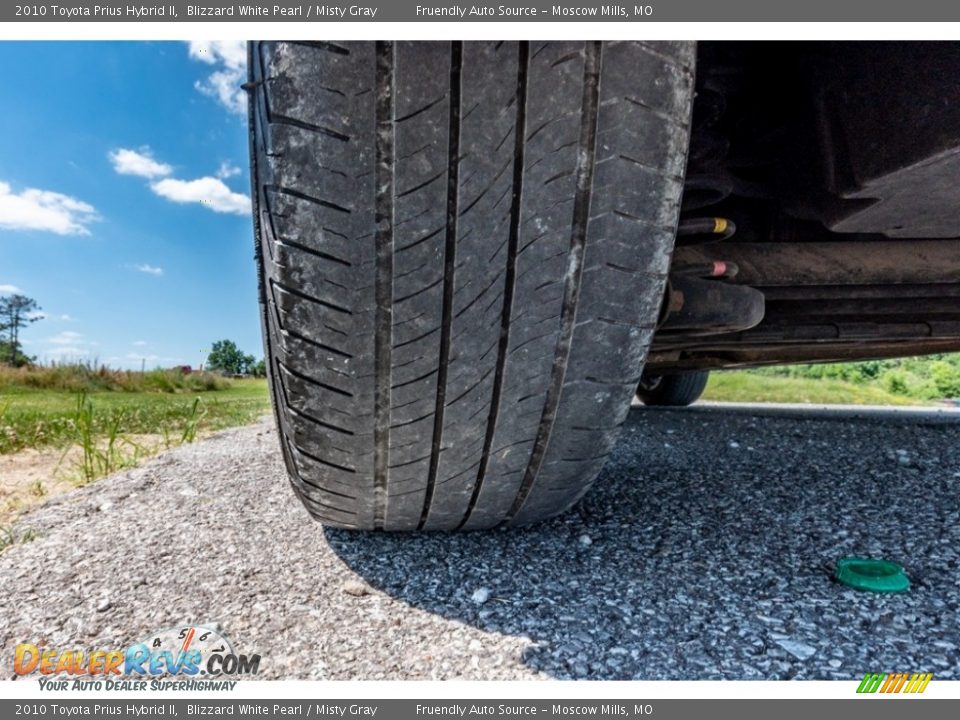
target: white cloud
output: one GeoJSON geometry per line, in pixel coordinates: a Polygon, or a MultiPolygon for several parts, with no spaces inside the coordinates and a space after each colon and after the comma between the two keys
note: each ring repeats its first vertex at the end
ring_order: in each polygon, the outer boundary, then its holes
{"type": "Polygon", "coordinates": [[[76,361],[89,356],[91,354],[89,350],[74,346],[60,346],[62,347],[52,348],[44,352],[45,357],[50,360],[61,362],[65,362],[76,361]]]}
{"type": "Polygon", "coordinates": [[[242,172],[240,168],[227,161],[222,161],[216,173],[217,178],[226,179],[238,175],[242,172]]]}
{"type": "Polygon", "coordinates": [[[189,57],[216,68],[207,78],[194,84],[197,90],[217,100],[230,111],[244,116],[247,111],[247,100],[245,92],[240,87],[244,81],[246,73],[246,43],[242,41],[188,41],[189,57]]]}
{"type": "Polygon", "coordinates": [[[157,161],[148,147],[144,147],[138,151],[122,148],[112,151],[108,155],[114,169],[118,174],[131,175],[152,179],[169,175],[174,169],[168,164],[157,161]]]}
{"type": "Polygon", "coordinates": [[[49,317],[48,313],[41,310],[38,310],[27,313],[25,317],[31,320],[38,320],[45,319],[49,317]]]}
{"type": "Polygon", "coordinates": [[[245,68],[247,56],[246,42],[241,40],[222,40],[220,41],[188,41],[190,57],[212,65],[223,63],[232,68],[245,68]]]}
{"type": "Polygon", "coordinates": [[[73,317],[68,314],[62,314],[59,316],[59,320],[64,321],[73,321],[74,319],[73,317]]]}
{"type": "Polygon", "coordinates": [[[92,355],[92,349],[98,348],[98,343],[86,340],[83,334],[72,331],[64,331],[43,340],[49,346],[43,353],[44,357],[52,361],[65,362],[77,361],[92,355]]]}
{"type": "Polygon", "coordinates": [[[154,266],[144,263],[140,263],[142,264],[135,265],[134,269],[141,272],[157,276],[162,276],[164,272],[163,267],[154,266]]]}
{"type": "MultiPolygon", "coordinates": [[[[246,215],[250,212],[250,200],[247,195],[231,191],[222,180],[242,173],[240,169],[227,161],[221,162],[215,177],[207,175],[190,181],[168,177],[173,171],[172,167],[153,158],[148,147],[144,147],[139,151],[121,149],[111,152],[110,157],[116,171],[121,174],[133,175],[154,180],[149,186],[156,195],[178,203],[195,203],[203,205],[216,212],[246,215]]],[[[162,268],[142,264],[135,267],[139,271],[159,275],[163,274],[162,268]]]]}
{"type": "Polygon", "coordinates": [[[133,352],[126,354],[126,359],[139,362],[143,361],[146,365],[173,364],[179,364],[183,362],[181,358],[175,357],[161,356],[154,354],[140,354],[133,352]]]}
{"type": "Polygon", "coordinates": [[[168,178],[152,183],[151,188],[155,194],[177,203],[199,203],[216,212],[245,215],[250,213],[251,209],[250,199],[247,195],[233,192],[220,179],[208,176],[188,181],[168,178]]]}
{"type": "Polygon", "coordinates": [[[10,284],[0,284],[0,293],[19,294],[24,292],[18,287],[14,285],[10,284]]]}
{"type": "Polygon", "coordinates": [[[80,200],[60,193],[32,188],[26,188],[19,194],[13,193],[10,184],[0,181],[0,229],[49,231],[59,235],[90,235],[87,224],[99,219],[94,207],[80,200]]]}
{"type": "Polygon", "coordinates": [[[41,342],[48,347],[41,352],[41,357],[47,362],[76,362],[92,356],[99,344],[85,338],[83,334],[69,330],[65,330],[45,339],[41,342]]]}
{"type": "Polygon", "coordinates": [[[132,342],[134,343],[131,344],[136,347],[144,347],[148,345],[149,344],[145,341],[140,340],[132,342]]]}
{"type": "Polygon", "coordinates": [[[63,331],[51,337],[47,338],[47,342],[55,345],[66,346],[74,346],[83,344],[84,340],[84,336],[80,333],[72,331],[63,331]]]}

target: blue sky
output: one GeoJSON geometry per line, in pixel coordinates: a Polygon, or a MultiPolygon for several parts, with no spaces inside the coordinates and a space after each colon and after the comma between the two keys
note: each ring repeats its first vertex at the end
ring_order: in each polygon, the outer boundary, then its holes
{"type": "Polygon", "coordinates": [[[13,69],[0,84],[0,295],[18,291],[38,300],[45,316],[22,333],[25,352],[42,360],[96,360],[115,367],[139,368],[144,357],[148,367],[199,363],[213,340],[230,337],[246,352],[261,356],[249,194],[246,123],[240,86],[246,76],[244,43],[96,42],[0,42],[0,66],[13,69]]]}

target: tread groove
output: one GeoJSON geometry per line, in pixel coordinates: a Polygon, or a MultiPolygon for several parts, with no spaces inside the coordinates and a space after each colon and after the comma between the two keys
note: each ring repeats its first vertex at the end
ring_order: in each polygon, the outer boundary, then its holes
{"type": "Polygon", "coordinates": [[[284,284],[279,282],[275,279],[271,278],[270,283],[273,287],[278,288],[282,291],[295,296],[349,316],[353,314],[349,309],[324,300],[320,299],[284,284]]]}
{"type": "Polygon", "coordinates": [[[437,180],[447,174],[447,170],[446,169],[413,187],[398,193],[397,198],[405,197],[412,194],[436,181],[437,180]]]}
{"type": "MultiPolygon", "coordinates": [[[[298,410],[290,403],[287,390],[282,378],[282,374],[278,369],[275,373],[277,388],[278,404],[282,404],[286,412],[306,420],[321,427],[346,435],[351,436],[356,434],[351,431],[321,420],[301,411],[298,410]]],[[[276,365],[280,365],[279,359],[276,365]]]]}
{"type": "Polygon", "coordinates": [[[429,240],[444,231],[446,227],[442,227],[429,233],[423,237],[405,245],[397,246],[397,252],[399,252],[407,250],[417,246],[429,240]]]}
{"type": "Polygon", "coordinates": [[[283,329],[280,335],[287,335],[297,340],[305,343],[317,348],[334,354],[347,359],[355,357],[347,352],[309,338],[295,331],[287,329],[283,329]]]}
{"type": "Polygon", "coordinates": [[[448,403],[448,405],[455,405],[460,400],[486,381],[490,374],[494,372],[495,368],[490,368],[478,381],[471,385],[459,395],[448,403]]]}
{"type": "Polygon", "coordinates": [[[393,304],[398,304],[424,293],[430,290],[444,282],[444,277],[440,277],[435,281],[424,287],[420,288],[414,292],[395,299],[393,304]]]}
{"type": "Polygon", "coordinates": [[[398,344],[393,347],[398,348],[407,346],[412,344],[436,332],[440,328],[433,328],[418,336],[411,339],[398,344]]]}
{"type": "Polygon", "coordinates": [[[396,123],[400,123],[413,118],[422,113],[427,111],[441,102],[447,97],[444,95],[432,101],[426,105],[401,117],[396,119],[396,123]]]}
{"type": "Polygon", "coordinates": [[[302,381],[341,396],[348,397],[355,397],[352,393],[343,390],[313,378],[291,368],[282,361],[278,361],[278,365],[285,371],[292,376],[297,378],[302,381]]]}
{"type": "Polygon", "coordinates": [[[576,189],[568,266],[565,282],[560,327],[550,381],[534,445],[517,495],[503,523],[509,524],[521,510],[530,494],[543,461],[555,421],[569,358],[579,298],[592,190],[599,96],[599,83],[601,64],[601,43],[595,41],[584,44],[584,70],[579,147],[576,174],[576,189]]]}
{"type": "Polygon", "coordinates": [[[342,142],[349,142],[351,137],[330,128],[304,121],[288,116],[270,112],[267,120],[272,124],[286,125],[313,132],[322,134],[342,142]]]}
{"type": "Polygon", "coordinates": [[[478,302],[486,293],[490,288],[494,286],[499,279],[499,275],[495,275],[493,279],[474,297],[462,308],[455,314],[455,318],[459,318],[478,302]]]}
{"type": "Polygon", "coordinates": [[[669,113],[659,108],[653,106],[642,99],[630,96],[624,96],[624,99],[631,104],[655,115],[665,122],[675,124],[685,128],[685,123],[678,120],[669,113]]]}
{"type": "Polygon", "coordinates": [[[427,373],[407,381],[402,382],[391,386],[392,389],[396,389],[414,384],[430,377],[433,375],[438,373],[438,369],[435,368],[427,373]]]}
{"type": "Polygon", "coordinates": [[[352,263],[348,261],[325,252],[286,238],[282,238],[277,241],[278,245],[294,248],[308,254],[321,259],[330,261],[343,266],[352,267],[352,263]]]}
{"type": "Polygon", "coordinates": [[[297,452],[315,462],[319,464],[350,473],[355,474],[356,472],[355,468],[334,463],[316,456],[313,454],[305,450],[291,441],[290,444],[293,449],[297,452]]]}
{"type": "Polygon", "coordinates": [[[375,282],[375,321],[374,357],[375,375],[374,414],[374,528],[384,529],[386,509],[389,463],[392,363],[394,217],[395,162],[394,155],[394,44],[390,41],[378,41],[375,46],[376,66],[375,131],[376,194],[375,201],[375,251],[376,259],[375,282]]]}
{"type": "Polygon", "coordinates": [[[265,186],[265,190],[290,196],[340,212],[350,214],[352,211],[348,208],[326,200],[318,198],[292,188],[273,184],[265,186]]]}
{"type": "Polygon", "coordinates": [[[461,95],[463,51],[463,42],[453,41],[450,47],[450,75],[449,108],[446,226],[444,262],[441,338],[431,455],[424,499],[418,529],[422,530],[426,523],[435,490],[442,440],[446,391],[451,342],[451,334],[456,257],[458,218],[461,111],[461,95]]]}
{"type": "Polygon", "coordinates": [[[462,528],[469,520],[478,501],[488,467],[502,399],[505,363],[508,353],[517,264],[524,165],[524,137],[525,133],[529,55],[529,42],[523,41],[518,44],[518,64],[516,94],[517,117],[514,127],[514,147],[513,192],[510,211],[510,220],[504,286],[504,296],[500,322],[500,333],[488,419],[477,473],[466,510],[457,528],[462,528]]]}

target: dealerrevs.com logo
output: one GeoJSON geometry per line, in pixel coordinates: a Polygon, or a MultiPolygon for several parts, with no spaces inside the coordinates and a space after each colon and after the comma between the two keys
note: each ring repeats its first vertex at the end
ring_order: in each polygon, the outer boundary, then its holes
{"type": "Polygon", "coordinates": [[[197,625],[184,625],[152,634],[140,642],[123,649],[61,650],[25,643],[16,645],[14,657],[14,672],[21,677],[37,675],[42,689],[53,690],[231,690],[236,683],[235,677],[257,675],[261,658],[259,654],[238,654],[229,640],[218,629],[197,625]]]}

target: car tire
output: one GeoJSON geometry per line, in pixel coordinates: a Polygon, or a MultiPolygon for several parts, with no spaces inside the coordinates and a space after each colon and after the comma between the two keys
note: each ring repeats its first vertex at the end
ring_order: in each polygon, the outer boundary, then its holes
{"type": "Polygon", "coordinates": [[[684,176],[693,89],[694,43],[617,42],[254,42],[249,45],[251,154],[260,294],[268,371],[284,459],[294,490],[313,517],[330,526],[369,530],[465,530],[524,524],[563,512],[584,495],[613,447],[632,400],[656,322],[672,251],[684,176]]]}
{"type": "Polygon", "coordinates": [[[709,371],[701,371],[681,374],[664,375],[653,378],[642,378],[637,391],[637,398],[646,405],[653,406],[685,407],[690,405],[699,399],[707,384],[709,377],[709,371]]]}

